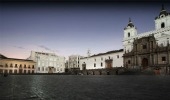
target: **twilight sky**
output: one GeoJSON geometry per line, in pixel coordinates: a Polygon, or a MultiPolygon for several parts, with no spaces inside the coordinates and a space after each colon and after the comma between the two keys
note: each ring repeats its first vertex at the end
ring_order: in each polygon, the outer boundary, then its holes
{"type": "Polygon", "coordinates": [[[78,54],[86,56],[87,50],[90,49],[92,54],[95,54],[109,51],[114,50],[122,49],[123,29],[128,24],[129,16],[137,28],[138,34],[149,31],[154,30],[155,25],[154,22],[155,17],[158,16],[161,9],[162,4],[164,4],[166,10],[170,13],[170,3],[168,2],[163,3],[161,2],[124,2],[12,2],[0,3],[0,53],[8,57],[15,58],[20,58],[24,59],[29,57],[31,50],[35,51],[52,52],[56,53],[58,55],[64,56],[66,57],[73,54],[78,54]]]}

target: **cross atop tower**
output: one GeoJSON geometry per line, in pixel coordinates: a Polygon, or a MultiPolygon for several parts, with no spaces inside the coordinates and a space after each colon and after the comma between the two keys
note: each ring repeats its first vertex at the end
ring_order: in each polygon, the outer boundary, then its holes
{"type": "Polygon", "coordinates": [[[130,16],[129,18],[129,23],[132,23],[130,16]]]}
{"type": "Polygon", "coordinates": [[[89,48],[87,51],[87,56],[90,57],[90,53],[91,55],[89,48]]]}
{"type": "Polygon", "coordinates": [[[162,7],[161,11],[165,10],[164,7],[163,3],[162,5],[162,7]]]}

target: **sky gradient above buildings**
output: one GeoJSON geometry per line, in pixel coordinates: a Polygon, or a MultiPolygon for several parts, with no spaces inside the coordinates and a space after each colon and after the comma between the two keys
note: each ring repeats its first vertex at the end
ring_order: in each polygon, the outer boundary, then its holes
{"type": "Polygon", "coordinates": [[[122,43],[124,26],[125,28],[128,23],[129,17],[137,28],[138,34],[149,31],[154,30],[155,26],[154,21],[155,17],[158,16],[161,9],[162,4],[164,4],[166,10],[170,13],[170,3],[168,2],[131,2],[11,2],[0,3],[0,53],[8,57],[15,58],[20,58],[24,59],[29,57],[31,50],[35,51],[52,52],[56,53],[58,55],[64,56],[66,57],[73,54],[77,54],[81,55],[86,56],[88,48],[90,49],[92,54],[102,53],[108,51],[121,49],[123,48],[122,43]]]}

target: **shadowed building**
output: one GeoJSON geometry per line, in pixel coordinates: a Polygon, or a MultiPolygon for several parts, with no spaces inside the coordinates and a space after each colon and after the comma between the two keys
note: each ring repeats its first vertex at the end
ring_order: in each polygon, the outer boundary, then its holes
{"type": "Polygon", "coordinates": [[[137,30],[135,26],[132,22],[130,18],[127,26],[124,30],[124,40],[123,38],[124,53],[123,57],[124,59],[124,66],[128,68],[134,68],[144,70],[153,70],[158,72],[159,73],[169,73],[170,67],[170,53],[169,55],[170,49],[169,43],[170,39],[170,13],[169,13],[165,10],[163,6],[162,7],[160,14],[155,19],[155,30],[150,31],[145,33],[137,34],[137,30]]]}
{"type": "Polygon", "coordinates": [[[8,58],[2,55],[0,55],[0,73],[10,73],[21,74],[25,73],[24,74],[30,73],[34,73],[35,71],[35,65],[36,63],[32,60],[20,59],[12,58],[8,58]]]}

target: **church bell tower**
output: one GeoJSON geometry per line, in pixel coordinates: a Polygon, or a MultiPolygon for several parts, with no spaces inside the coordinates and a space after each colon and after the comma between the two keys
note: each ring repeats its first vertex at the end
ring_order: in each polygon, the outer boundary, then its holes
{"type": "Polygon", "coordinates": [[[155,27],[156,31],[158,29],[169,27],[170,27],[170,13],[168,13],[165,9],[163,4],[162,7],[162,8],[159,14],[155,19],[155,27]]]}

